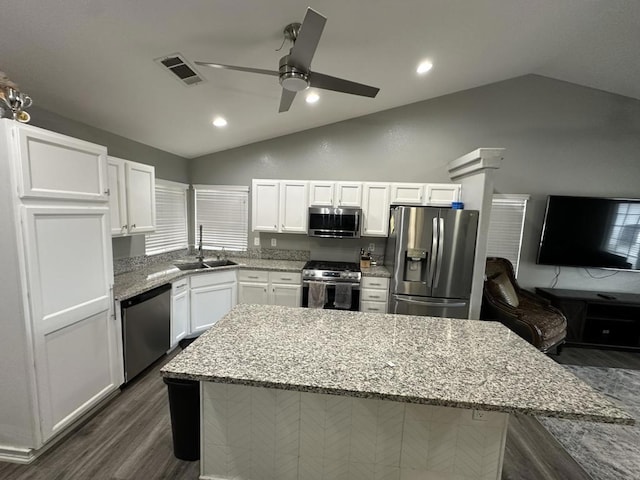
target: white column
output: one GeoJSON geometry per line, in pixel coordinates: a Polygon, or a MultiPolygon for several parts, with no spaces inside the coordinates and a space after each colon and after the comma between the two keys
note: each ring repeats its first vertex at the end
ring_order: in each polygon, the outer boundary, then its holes
{"type": "Polygon", "coordinates": [[[466,208],[480,211],[477,237],[469,315],[468,319],[478,319],[480,314],[486,257],[488,233],[492,201],[494,190],[494,175],[504,158],[505,148],[480,148],[448,163],[448,170],[451,181],[462,184],[462,191],[461,198],[466,208]]]}

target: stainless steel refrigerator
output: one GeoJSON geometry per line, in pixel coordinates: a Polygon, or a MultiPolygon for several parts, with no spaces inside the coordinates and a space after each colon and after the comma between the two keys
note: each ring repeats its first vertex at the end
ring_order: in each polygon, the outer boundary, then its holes
{"type": "Polygon", "coordinates": [[[392,271],[389,308],[390,313],[461,318],[468,318],[479,212],[472,210],[459,210],[447,208],[402,206],[396,206],[391,208],[389,235],[385,255],[386,262],[392,271]]]}

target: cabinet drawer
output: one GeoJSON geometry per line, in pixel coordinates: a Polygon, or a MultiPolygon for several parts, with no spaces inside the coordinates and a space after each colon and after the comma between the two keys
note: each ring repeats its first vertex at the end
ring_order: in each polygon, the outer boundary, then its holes
{"type": "Polygon", "coordinates": [[[361,301],[360,311],[364,312],[381,313],[386,313],[387,308],[386,306],[386,302],[370,301],[361,301]]]}
{"type": "Polygon", "coordinates": [[[269,280],[271,283],[292,284],[301,284],[301,274],[296,272],[269,272],[269,280]]]}
{"type": "Polygon", "coordinates": [[[182,293],[187,290],[189,282],[189,278],[183,278],[172,283],[172,296],[174,296],[182,293]]]}
{"type": "Polygon", "coordinates": [[[222,271],[224,272],[204,273],[205,274],[192,275],[190,279],[191,284],[191,288],[203,287],[228,283],[236,281],[236,271],[222,271]]]}
{"type": "Polygon", "coordinates": [[[361,289],[360,296],[361,300],[366,301],[370,301],[387,302],[387,291],[378,289],[379,290],[373,289],[361,289]]]}
{"type": "Polygon", "coordinates": [[[256,282],[267,283],[269,278],[268,271],[240,270],[238,272],[238,280],[241,282],[256,282]]]}
{"type": "Polygon", "coordinates": [[[364,289],[379,289],[388,290],[389,286],[389,278],[373,277],[362,277],[361,288],[364,289]]]}

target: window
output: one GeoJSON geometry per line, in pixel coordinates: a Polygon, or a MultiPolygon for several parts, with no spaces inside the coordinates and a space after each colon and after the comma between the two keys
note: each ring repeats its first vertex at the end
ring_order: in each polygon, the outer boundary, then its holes
{"type": "Polygon", "coordinates": [[[187,185],[158,179],[155,186],[156,206],[156,232],[146,235],[145,254],[150,255],[181,249],[186,249],[188,245],[187,214],[187,185]]]}
{"type": "Polygon", "coordinates": [[[503,194],[494,194],[493,197],[489,228],[487,247],[487,257],[491,256],[507,258],[513,264],[516,277],[518,272],[527,202],[530,195],[503,194]]]}
{"type": "Polygon", "coordinates": [[[219,186],[195,185],[195,242],[197,246],[199,238],[198,226],[203,225],[203,247],[211,249],[223,249],[237,251],[247,250],[248,224],[248,198],[249,188],[245,186],[219,186]]]}

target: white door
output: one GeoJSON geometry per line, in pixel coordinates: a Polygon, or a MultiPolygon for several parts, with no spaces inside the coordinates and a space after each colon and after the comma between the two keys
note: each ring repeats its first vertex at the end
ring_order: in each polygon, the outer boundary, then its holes
{"type": "Polygon", "coordinates": [[[377,236],[386,237],[388,232],[389,214],[390,205],[389,204],[389,185],[385,183],[365,183],[363,189],[363,209],[364,223],[362,233],[365,236],[377,236]]]}
{"type": "Polygon", "coordinates": [[[280,181],[280,232],[287,233],[307,233],[308,213],[307,201],[308,195],[308,182],[304,181],[280,181]]]}
{"type": "Polygon", "coordinates": [[[28,125],[16,124],[13,134],[14,145],[18,150],[20,161],[19,196],[25,198],[39,198],[62,199],[104,202],[108,201],[108,188],[105,168],[107,151],[105,147],[44,130],[28,125]]]}
{"type": "Polygon", "coordinates": [[[336,185],[336,191],[335,206],[340,207],[361,207],[362,203],[362,183],[358,182],[338,182],[336,185]]]}
{"type": "Polygon", "coordinates": [[[271,304],[276,305],[295,307],[299,307],[301,304],[302,285],[275,284],[271,284],[271,304]]]}
{"type": "Polygon", "coordinates": [[[111,235],[123,235],[128,233],[128,225],[126,207],[125,161],[112,157],[108,157],[107,166],[108,170],[109,202],[111,230],[111,235]]]}
{"type": "Polygon", "coordinates": [[[34,344],[36,377],[42,441],[47,440],[70,424],[117,388],[119,384],[115,320],[113,313],[111,239],[109,228],[109,211],[108,207],[37,207],[23,206],[21,210],[23,218],[30,320],[34,344]]]}
{"type": "Polygon", "coordinates": [[[430,184],[432,183],[426,185],[426,204],[432,206],[451,206],[452,202],[460,201],[461,185],[459,184],[430,184]]]}
{"type": "Polygon", "coordinates": [[[422,204],[425,192],[425,185],[420,183],[394,183],[391,187],[391,197],[390,201],[392,204],[409,205],[414,204],[418,205],[422,204]]]}
{"type": "Polygon", "coordinates": [[[171,346],[174,346],[189,333],[189,299],[188,280],[183,280],[173,285],[171,308],[171,346]]]}
{"type": "Polygon", "coordinates": [[[252,185],[252,230],[256,231],[277,232],[279,220],[279,182],[268,180],[253,180],[252,185]]]}
{"type": "Polygon", "coordinates": [[[192,333],[204,331],[213,325],[219,320],[235,306],[237,295],[237,287],[235,282],[222,284],[206,287],[192,288],[190,297],[191,319],[191,329],[192,333]]]}
{"type": "Polygon", "coordinates": [[[127,214],[129,222],[129,233],[143,233],[155,231],[155,168],[152,166],[127,161],[125,165],[126,173],[127,193],[126,191],[127,214]]]}
{"type": "Polygon", "coordinates": [[[243,304],[257,304],[264,305],[269,304],[268,287],[268,283],[260,283],[238,282],[238,303],[243,304]]]}
{"type": "Polygon", "coordinates": [[[334,204],[335,186],[335,182],[315,182],[313,181],[309,183],[309,206],[325,206],[332,207],[334,204]]]}

